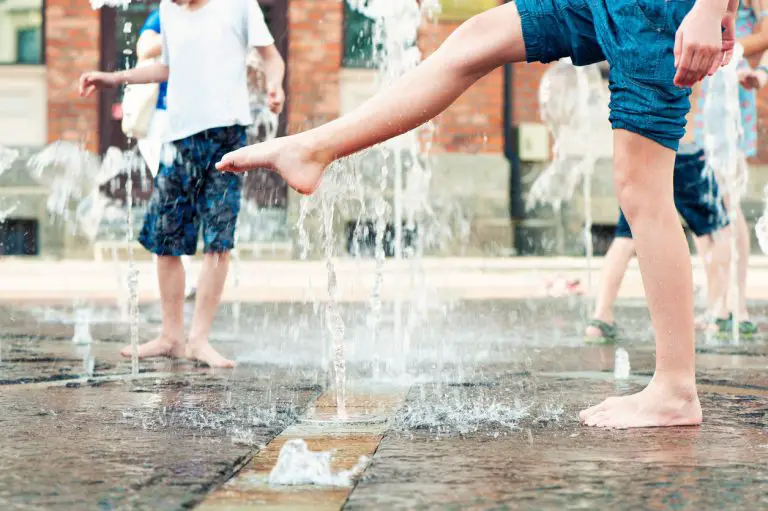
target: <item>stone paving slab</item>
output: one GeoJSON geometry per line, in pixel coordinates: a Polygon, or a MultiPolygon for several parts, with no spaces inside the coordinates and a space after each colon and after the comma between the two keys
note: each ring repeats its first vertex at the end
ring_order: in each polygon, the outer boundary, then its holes
{"type": "MultiPolygon", "coordinates": [[[[560,388],[560,395],[564,408],[562,415],[553,422],[538,425],[525,417],[512,429],[489,424],[470,432],[445,431],[438,437],[431,431],[420,428],[390,432],[383,440],[374,459],[345,506],[345,510],[392,509],[471,509],[760,509],[768,506],[768,467],[764,461],[768,451],[768,426],[764,419],[768,409],[768,396],[723,396],[715,393],[701,392],[706,421],[703,427],[656,430],[608,431],[583,428],[576,420],[577,410],[585,404],[585,396],[615,393],[615,382],[598,382],[575,378],[560,388]]],[[[410,407],[428,406],[434,398],[423,399],[415,388],[409,398],[410,407]]],[[[472,389],[465,389],[465,399],[473,399],[472,389]]]]}
{"type": "Polygon", "coordinates": [[[193,375],[178,374],[161,380],[120,381],[72,387],[29,388],[23,385],[6,386],[0,396],[0,458],[4,461],[0,475],[0,509],[177,509],[195,504],[210,490],[225,482],[266,443],[294,420],[316,392],[271,388],[265,380],[243,378],[227,399],[220,391],[227,386],[220,381],[193,375]],[[274,407],[281,401],[290,405],[282,409],[274,407]]]}

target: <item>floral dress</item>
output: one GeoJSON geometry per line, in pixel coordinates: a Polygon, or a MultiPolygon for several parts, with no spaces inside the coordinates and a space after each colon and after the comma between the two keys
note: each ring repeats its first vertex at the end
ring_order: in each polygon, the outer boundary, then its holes
{"type": "MultiPolygon", "coordinates": [[[[739,99],[741,111],[743,132],[742,149],[746,157],[751,157],[757,155],[757,106],[756,91],[739,87],[739,99]]],[[[754,32],[758,23],[758,16],[752,6],[745,6],[742,2],[738,9],[736,21],[736,40],[746,37],[754,32]]],[[[698,101],[698,108],[694,120],[695,139],[699,147],[703,147],[704,131],[703,107],[708,89],[708,78],[702,82],[702,89],[698,101]]],[[[739,67],[748,67],[749,63],[745,59],[740,62],[739,67]]],[[[761,17],[766,13],[760,12],[761,17]]]]}

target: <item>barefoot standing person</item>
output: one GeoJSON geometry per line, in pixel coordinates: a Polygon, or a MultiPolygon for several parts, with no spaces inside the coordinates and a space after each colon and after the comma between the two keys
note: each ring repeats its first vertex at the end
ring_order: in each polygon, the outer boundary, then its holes
{"type": "MultiPolygon", "coordinates": [[[[246,141],[246,127],[252,123],[247,84],[246,57],[251,47],[260,53],[268,83],[270,105],[278,111],[285,97],[282,88],[284,65],[256,0],[163,0],[160,6],[162,62],[115,73],[87,72],[80,79],[80,95],[87,96],[99,87],[113,87],[123,84],[168,82],[168,131],[166,139],[175,148],[176,158],[170,162],[161,161],[139,240],[146,249],[156,255],[163,316],[162,332],[158,338],[139,347],[139,358],[158,356],[185,357],[216,367],[232,367],[234,362],[223,357],[208,343],[211,327],[225,284],[240,205],[242,176],[218,173],[213,166],[224,154],[244,146],[246,141]],[[193,318],[189,334],[185,337],[183,314],[185,274],[180,256],[195,254],[200,230],[204,241],[204,259],[199,278],[193,318]]],[[[130,347],[120,353],[130,357],[130,347]]]]}
{"type": "Polygon", "coordinates": [[[632,229],[656,338],[656,372],[650,384],[639,394],[610,399],[579,414],[585,425],[614,428],[695,425],[703,418],[696,390],[692,274],[690,255],[673,200],[673,165],[679,141],[684,134],[691,87],[730,59],[734,41],[734,0],[518,0],[491,9],[462,24],[430,58],[353,112],[327,124],[304,133],[244,148],[223,157],[216,167],[223,171],[239,172],[258,167],[274,169],[297,191],[312,194],[330,162],[415,128],[442,112],[475,82],[500,65],[515,62],[550,62],[569,56],[576,66],[608,61],[611,68],[611,120],[614,131],[614,172],[619,203],[632,229]]]}
{"type": "MultiPolygon", "coordinates": [[[[166,141],[166,134],[168,129],[167,106],[167,82],[161,82],[159,86],[157,103],[151,119],[146,137],[137,141],[137,146],[154,179],[158,173],[161,159],[166,141]]],[[[160,59],[162,54],[162,42],[160,16],[159,9],[154,9],[147,18],[139,33],[137,44],[137,65],[147,64],[160,59]]],[[[189,298],[193,296],[196,290],[194,276],[191,271],[191,257],[184,254],[181,259],[185,272],[185,297],[189,298]]]]}

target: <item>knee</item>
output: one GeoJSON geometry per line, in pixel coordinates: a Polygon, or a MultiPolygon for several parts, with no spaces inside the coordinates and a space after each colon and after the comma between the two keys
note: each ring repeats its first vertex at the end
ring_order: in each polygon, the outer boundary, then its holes
{"type": "Polygon", "coordinates": [[[643,203],[645,199],[642,187],[639,185],[637,177],[638,172],[631,167],[631,163],[618,158],[615,160],[614,177],[614,183],[616,194],[620,207],[627,219],[629,223],[642,211],[643,203]]]}
{"type": "Polygon", "coordinates": [[[629,223],[640,216],[655,215],[661,213],[674,213],[675,209],[672,186],[671,174],[667,176],[654,172],[638,163],[641,159],[617,156],[614,163],[614,184],[619,204],[629,223]]]}
{"type": "Polygon", "coordinates": [[[209,252],[205,254],[205,258],[211,259],[217,262],[228,262],[231,257],[231,251],[221,251],[219,252],[209,252]]]}

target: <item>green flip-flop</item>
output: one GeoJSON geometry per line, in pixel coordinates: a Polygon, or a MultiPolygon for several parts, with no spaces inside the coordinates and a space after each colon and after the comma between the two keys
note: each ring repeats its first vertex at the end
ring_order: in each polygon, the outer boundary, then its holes
{"type": "Polygon", "coordinates": [[[617,324],[615,323],[610,324],[601,320],[593,318],[587,322],[587,326],[596,328],[601,332],[601,336],[593,336],[585,335],[585,344],[606,345],[615,344],[617,341],[619,332],[617,324]]]}
{"type": "MultiPolygon", "coordinates": [[[[730,338],[733,326],[733,316],[731,313],[727,319],[716,319],[713,323],[718,329],[718,337],[723,338],[730,338]]],[[[739,321],[739,335],[746,340],[750,340],[754,338],[756,334],[758,334],[759,330],[756,324],[749,320],[739,321]]]]}

